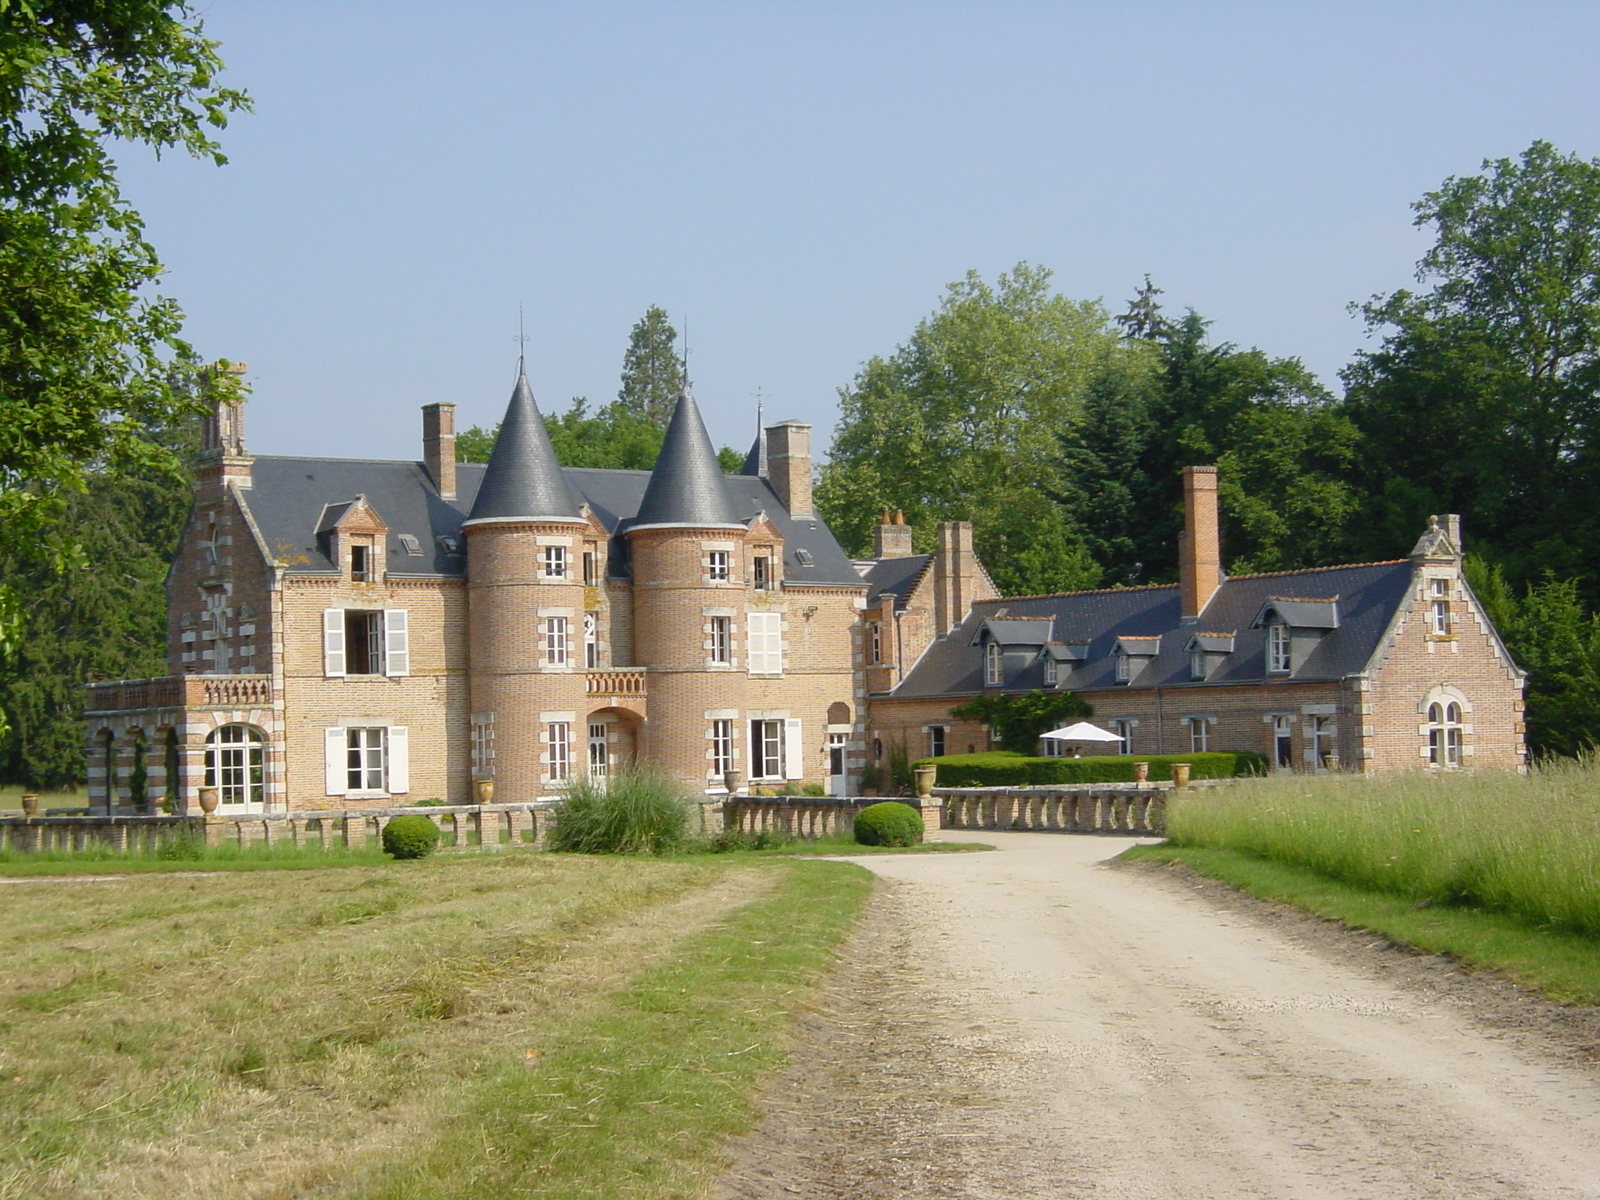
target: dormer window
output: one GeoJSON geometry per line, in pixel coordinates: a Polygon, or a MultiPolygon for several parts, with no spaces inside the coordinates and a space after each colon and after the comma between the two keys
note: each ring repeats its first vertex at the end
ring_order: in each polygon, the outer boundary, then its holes
{"type": "Polygon", "coordinates": [[[1291,653],[1292,641],[1289,627],[1281,621],[1267,624],[1267,660],[1269,673],[1288,673],[1291,669],[1291,653]]]}
{"type": "Polygon", "coordinates": [[[1124,683],[1128,682],[1132,676],[1131,656],[1125,653],[1119,653],[1115,660],[1115,678],[1117,682],[1124,683]]]}
{"type": "Polygon", "coordinates": [[[758,554],[752,558],[752,583],[755,590],[769,590],[771,586],[771,557],[766,554],[758,554]]]}
{"type": "Polygon", "coordinates": [[[542,575],[548,579],[566,579],[568,572],[567,547],[556,545],[543,546],[543,562],[542,575]]]}
{"type": "Polygon", "coordinates": [[[985,680],[986,686],[1002,686],[1004,679],[1003,650],[999,643],[991,641],[986,644],[985,651],[985,680]]]}
{"type": "Polygon", "coordinates": [[[1206,653],[1196,646],[1190,653],[1190,672],[1192,680],[1203,680],[1207,674],[1206,653]]]}
{"type": "Polygon", "coordinates": [[[357,544],[350,547],[351,578],[355,581],[366,581],[370,579],[371,575],[370,561],[371,547],[365,545],[357,544]]]}
{"type": "Polygon", "coordinates": [[[1044,683],[1048,686],[1057,686],[1059,682],[1059,671],[1057,661],[1052,657],[1046,657],[1044,663],[1044,683]]]}

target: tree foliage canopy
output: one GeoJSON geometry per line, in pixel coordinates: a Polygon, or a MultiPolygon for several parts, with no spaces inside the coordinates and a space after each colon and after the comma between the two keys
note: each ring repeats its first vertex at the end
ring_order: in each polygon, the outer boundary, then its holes
{"type": "MultiPolygon", "coordinates": [[[[139,217],[120,195],[111,144],[132,143],[224,162],[213,132],[248,101],[242,93],[217,84],[221,61],[190,5],[180,0],[28,0],[0,1],[0,555],[40,553],[59,569],[82,559],[58,519],[95,472],[138,472],[174,466],[172,458],[147,432],[195,408],[195,394],[175,381],[170,363],[189,354],[178,336],[181,314],[172,299],[149,295],[162,270],[139,217]]],[[[9,581],[0,581],[0,645],[14,641],[16,602],[9,581]]]]}
{"type": "Polygon", "coordinates": [[[621,384],[617,400],[619,411],[647,422],[664,431],[686,383],[686,364],[676,348],[677,334],[664,308],[652,305],[633,327],[624,359],[621,384]]]}

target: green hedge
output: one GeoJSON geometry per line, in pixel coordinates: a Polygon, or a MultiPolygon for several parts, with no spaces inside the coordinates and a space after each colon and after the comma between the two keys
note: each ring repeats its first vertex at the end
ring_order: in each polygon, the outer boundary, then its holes
{"type": "Polygon", "coordinates": [[[1192,765],[1191,779],[1223,778],[1266,773],[1266,760],[1260,755],[1247,752],[1213,752],[1182,754],[1095,756],[1077,758],[1029,757],[1003,751],[958,755],[920,760],[916,765],[934,765],[937,769],[937,787],[986,787],[1129,782],[1135,779],[1134,763],[1148,762],[1150,781],[1171,780],[1171,763],[1186,762],[1192,765]]]}

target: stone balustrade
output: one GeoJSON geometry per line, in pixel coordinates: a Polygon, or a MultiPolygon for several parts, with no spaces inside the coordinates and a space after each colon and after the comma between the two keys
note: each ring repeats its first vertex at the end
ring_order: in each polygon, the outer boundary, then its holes
{"type": "Polygon", "coordinates": [[[291,844],[298,847],[363,848],[381,838],[383,827],[397,815],[429,816],[442,829],[442,848],[507,845],[542,846],[549,835],[553,802],[413,807],[365,810],[310,810],[280,814],[218,814],[210,816],[122,815],[57,815],[0,817],[0,851],[79,851],[102,846],[117,851],[153,852],[166,840],[182,835],[211,845],[291,844]]]}
{"type": "Polygon", "coordinates": [[[1029,831],[1164,836],[1165,793],[1172,789],[1169,783],[1148,784],[1105,784],[1076,787],[936,788],[933,795],[942,802],[944,828],[967,830],[1024,830],[1029,831]]]}
{"type": "MultiPolygon", "coordinates": [[[[722,805],[725,829],[749,834],[776,833],[805,838],[815,838],[837,834],[847,835],[853,832],[855,814],[865,807],[882,802],[881,798],[788,796],[772,797],[735,795],[724,799],[722,805]]],[[[899,800],[922,814],[925,832],[935,832],[940,828],[941,806],[936,802],[927,802],[920,806],[914,798],[903,798],[899,800]]]]}
{"type": "Polygon", "coordinates": [[[244,708],[269,706],[272,701],[271,677],[267,675],[200,675],[196,674],[138,680],[92,683],[86,686],[85,709],[87,713],[119,713],[182,708],[244,708]]]}
{"type": "Polygon", "coordinates": [[[587,672],[587,694],[612,696],[643,697],[647,694],[646,672],[642,669],[618,669],[587,672]]]}

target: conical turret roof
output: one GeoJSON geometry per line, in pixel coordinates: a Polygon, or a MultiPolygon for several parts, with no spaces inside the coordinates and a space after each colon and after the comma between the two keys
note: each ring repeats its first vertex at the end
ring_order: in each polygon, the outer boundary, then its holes
{"type": "Polygon", "coordinates": [[[567,482],[520,362],[519,374],[468,520],[501,519],[580,519],[579,504],[567,482]]]}
{"type": "Polygon", "coordinates": [[[741,476],[750,476],[766,478],[769,474],[766,436],[764,428],[758,432],[740,472],[741,476]]]}
{"type": "Polygon", "coordinates": [[[637,514],[629,528],[649,526],[743,527],[691,391],[686,385],[671,418],[662,447],[637,514]]]}

